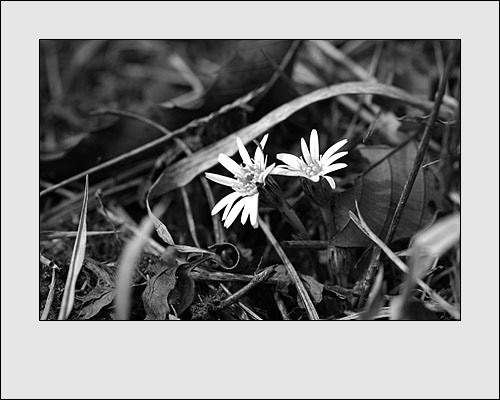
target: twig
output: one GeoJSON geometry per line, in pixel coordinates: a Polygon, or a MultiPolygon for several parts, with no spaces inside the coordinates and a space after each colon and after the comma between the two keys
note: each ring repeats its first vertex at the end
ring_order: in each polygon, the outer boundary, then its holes
{"type": "MultiPolygon", "coordinates": [[[[73,200],[79,198],[79,195],[72,192],[71,191],[64,188],[61,188],[55,191],[55,192],[71,200],[73,200]]],[[[44,180],[40,179],[39,181],[39,185],[44,188],[48,188],[52,186],[53,186],[53,184],[44,180]]]]}
{"type": "Polygon", "coordinates": [[[324,240],[291,240],[287,241],[282,242],[283,247],[291,248],[295,249],[299,249],[322,250],[326,250],[328,247],[328,241],[324,240]]]}
{"type": "Polygon", "coordinates": [[[287,310],[283,300],[277,290],[273,290],[273,296],[279,311],[284,321],[290,320],[290,318],[287,310]]]}
{"type": "MultiPolygon", "coordinates": [[[[76,237],[78,232],[76,231],[40,231],[40,235],[41,239],[48,239],[69,238],[76,237]]],[[[102,236],[114,234],[120,232],[114,231],[87,231],[87,237],[96,236],[102,236]]]]}
{"type": "Polygon", "coordinates": [[[272,233],[269,227],[259,215],[259,224],[261,228],[266,235],[268,239],[271,243],[276,251],[283,262],[287,271],[295,285],[297,289],[299,295],[303,302],[310,320],[319,320],[319,317],[306,289],[299,276],[292,264],[272,233]]]}
{"type": "Polygon", "coordinates": [[[273,273],[276,266],[277,265],[273,265],[256,274],[255,274],[249,283],[223,300],[218,304],[214,306],[214,310],[217,311],[228,307],[232,304],[237,302],[255,287],[261,283],[265,282],[273,273]]]}
{"type": "MultiPolygon", "coordinates": [[[[226,272],[214,271],[210,271],[203,269],[205,268],[197,267],[189,272],[190,276],[195,280],[200,281],[207,281],[230,282],[250,282],[254,277],[254,275],[244,274],[238,274],[226,272]]],[[[265,283],[270,284],[286,283],[274,277],[270,277],[265,283]]]]}
{"type": "Polygon", "coordinates": [[[56,270],[61,269],[54,262],[48,259],[41,254],[40,255],[40,260],[43,264],[52,269],[52,275],[51,282],[49,285],[49,291],[43,311],[40,320],[47,320],[53,301],[55,293],[55,286],[56,270]]]}
{"type": "MultiPolygon", "coordinates": [[[[384,242],[389,243],[391,242],[400,220],[403,211],[412,188],[423,161],[429,142],[431,130],[436,120],[442,101],[445,92],[447,80],[452,67],[455,54],[455,44],[453,44],[445,69],[440,82],[433,108],[424,130],[412,168],[406,182],[395,210],[387,233],[384,242]]],[[[360,284],[360,305],[363,306],[367,295],[369,292],[375,275],[376,275],[380,261],[380,255],[381,251],[380,247],[376,247],[373,251],[371,259],[367,270],[360,284]]]]}
{"type": "Polygon", "coordinates": [[[56,269],[58,268],[53,268],[52,271],[52,275],[51,282],[49,285],[49,291],[44,308],[42,315],[40,319],[43,320],[47,320],[53,301],[55,292],[55,287],[56,269]]]}
{"type": "MultiPolygon", "coordinates": [[[[252,319],[262,321],[262,318],[256,314],[253,310],[244,304],[238,301],[236,304],[252,318],[252,319]]],[[[228,290],[226,286],[221,283],[218,285],[230,296],[232,295],[230,291],[228,290]]]]}

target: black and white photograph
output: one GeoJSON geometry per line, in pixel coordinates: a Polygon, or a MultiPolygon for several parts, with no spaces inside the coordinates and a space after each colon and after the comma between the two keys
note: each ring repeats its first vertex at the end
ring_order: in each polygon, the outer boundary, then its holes
{"type": "Polygon", "coordinates": [[[459,320],[461,299],[460,216],[460,40],[422,40],[59,40],[41,39],[40,52],[40,319],[101,320],[302,320],[459,320]]]}
{"type": "Polygon", "coordinates": [[[491,397],[498,370],[498,39],[498,14],[489,2],[431,3],[304,2],[245,2],[230,5],[223,2],[45,2],[41,3],[2,1],[2,121],[2,169],[2,240],[2,354],[2,383],[9,383],[5,398],[36,397],[170,398],[178,395],[199,398],[306,397],[337,398],[491,397]],[[33,384],[19,384],[24,374],[33,384]]]}

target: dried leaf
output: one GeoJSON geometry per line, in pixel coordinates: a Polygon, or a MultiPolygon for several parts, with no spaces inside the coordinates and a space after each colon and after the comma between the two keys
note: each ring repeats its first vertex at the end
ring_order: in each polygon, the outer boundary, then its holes
{"type": "Polygon", "coordinates": [[[92,300],[86,300],[86,306],[82,308],[78,314],[78,318],[81,320],[88,320],[96,315],[105,307],[112,303],[115,297],[116,293],[115,288],[98,286],[88,295],[92,297],[92,300]]]}
{"type": "MultiPolygon", "coordinates": [[[[323,289],[324,285],[320,283],[315,279],[311,276],[302,274],[299,275],[304,282],[305,286],[313,301],[316,304],[321,302],[323,298],[323,289]]],[[[299,300],[299,305],[301,304],[299,300]]]]}
{"type": "Polygon", "coordinates": [[[168,297],[170,293],[174,288],[176,283],[176,274],[178,266],[179,265],[171,264],[165,267],[157,274],[151,278],[150,278],[142,295],[143,302],[146,313],[146,320],[166,320],[168,315],[170,314],[170,308],[168,302],[168,297]]]}
{"type": "Polygon", "coordinates": [[[184,245],[177,245],[175,244],[171,235],[167,228],[153,212],[150,208],[149,203],[149,197],[150,193],[148,192],[146,199],[146,203],[148,214],[154,226],[157,233],[162,239],[165,243],[174,247],[178,251],[182,253],[200,253],[214,255],[212,252],[196,247],[184,245]]]}
{"type": "Polygon", "coordinates": [[[88,176],[86,176],[85,188],[83,202],[79,222],[78,231],[73,250],[64,291],[61,303],[58,319],[63,320],[67,319],[73,308],[74,302],[76,281],[83,265],[86,247],[86,221],[88,197],[88,176]]]}
{"type": "Polygon", "coordinates": [[[168,301],[170,305],[175,311],[175,315],[180,315],[191,305],[194,300],[195,296],[195,284],[194,280],[187,271],[192,268],[182,268],[182,267],[178,269],[176,283],[174,289],[170,293],[168,297],[168,301]]]}
{"type": "MultiPolygon", "coordinates": [[[[367,223],[377,236],[384,236],[389,226],[393,214],[414,161],[417,147],[414,142],[410,142],[364,174],[358,177],[353,187],[340,194],[334,210],[338,233],[333,240],[333,245],[341,247],[365,247],[371,244],[370,239],[349,219],[349,211],[355,211],[355,201],[358,201],[359,208],[367,223]]],[[[434,176],[426,170],[421,170],[418,174],[409,197],[393,240],[411,237],[420,229],[428,225],[434,218],[434,211],[431,206],[434,202],[434,209],[440,205],[440,197],[436,187],[436,181],[434,176]]],[[[363,147],[359,150],[362,156],[374,165],[389,154],[393,149],[383,146],[363,147]]]]}

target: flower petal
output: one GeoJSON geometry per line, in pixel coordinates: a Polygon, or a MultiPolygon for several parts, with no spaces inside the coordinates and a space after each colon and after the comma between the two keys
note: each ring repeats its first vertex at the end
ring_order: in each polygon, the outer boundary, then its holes
{"type": "Polygon", "coordinates": [[[342,147],[347,143],[347,139],[344,139],[331,146],[323,155],[322,157],[325,159],[327,159],[331,156],[342,147]]]}
{"type": "Polygon", "coordinates": [[[327,176],[323,176],[323,178],[325,178],[333,190],[334,188],[335,190],[336,185],[334,179],[331,177],[327,176]]]}
{"type": "Polygon", "coordinates": [[[266,143],[269,135],[267,133],[263,138],[260,143],[260,146],[257,146],[254,156],[254,159],[256,165],[257,163],[259,166],[264,159],[264,155],[262,150],[263,150],[266,143]]]}
{"type": "Polygon", "coordinates": [[[323,175],[325,175],[340,169],[347,167],[347,164],[343,163],[336,163],[338,164],[333,164],[327,168],[323,171],[323,175]]]}
{"type": "Polygon", "coordinates": [[[307,177],[307,175],[301,171],[299,170],[289,168],[291,167],[285,166],[278,166],[278,167],[273,168],[272,175],[293,176],[302,176],[307,177]]]}
{"type": "Polygon", "coordinates": [[[241,223],[243,226],[246,222],[248,218],[250,211],[250,202],[251,201],[247,200],[244,207],[242,211],[241,218],[241,223]]]}
{"type": "Polygon", "coordinates": [[[211,212],[211,215],[214,215],[221,211],[224,207],[230,204],[234,203],[234,201],[240,197],[241,197],[241,194],[237,192],[232,192],[226,196],[221,199],[214,207],[211,212]]]}
{"type": "Polygon", "coordinates": [[[219,163],[223,165],[226,169],[232,173],[237,176],[242,177],[241,168],[236,162],[226,155],[222,153],[218,155],[218,159],[219,163]]]}
{"type": "Polygon", "coordinates": [[[309,152],[309,150],[305,141],[304,138],[301,138],[301,147],[304,160],[307,164],[311,164],[312,162],[311,156],[309,152]]]}
{"type": "Polygon", "coordinates": [[[316,129],[311,130],[310,139],[310,154],[313,160],[318,161],[319,161],[319,142],[318,135],[316,129]]]}
{"type": "Polygon", "coordinates": [[[259,194],[257,193],[249,198],[248,208],[249,208],[250,221],[253,227],[256,228],[258,227],[258,198],[259,194]]]}
{"type": "Polygon", "coordinates": [[[239,137],[237,137],[236,141],[237,139],[238,150],[244,164],[247,165],[251,165],[252,163],[250,156],[243,143],[239,137]]]}
{"type": "Polygon", "coordinates": [[[207,178],[217,183],[227,186],[231,187],[237,182],[235,179],[227,177],[222,175],[210,173],[205,173],[206,178],[207,178]]]}
{"type": "Polygon", "coordinates": [[[287,164],[287,165],[293,169],[300,170],[301,162],[300,158],[294,155],[285,153],[279,153],[281,154],[277,154],[276,158],[281,161],[282,161],[287,164]]]}
{"type": "Polygon", "coordinates": [[[263,150],[265,146],[266,145],[269,134],[268,134],[264,135],[264,136],[260,143],[263,150]]]}
{"type": "Polygon", "coordinates": [[[272,173],[275,168],[275,162],[265,169],[262,175],[262,182],[264,182],[267,177],[270,173],[272,173]]]}
{"type": "Polygon", "coordinates": [[[335,161],[344,156],[348,154],[347,150],[333,155],[326,159],[323,157],[321,160],[321,164],[322,168],[326,168],[330,165],[335,161]]]}
{"type": "MultiPolygon", "coordinates": [[[[236,196],[232,197],[226,206],[222,217],[222,221],[224,221],[227,217],[235,201],[240,197],[241,197],[241,193],[240,196],[236,196]]],[[[234,193],[238,193],[238,194],[240,193],[236,192],[234,193]]]]}
{"type": "Polygon", "coordinates": [[[246,203],[249,199],[249,197],[245,197],[241,199],[232,207],[232,208],[224,222],[224,227],[227,228],[232,224],[245,205],[246,203]]]}

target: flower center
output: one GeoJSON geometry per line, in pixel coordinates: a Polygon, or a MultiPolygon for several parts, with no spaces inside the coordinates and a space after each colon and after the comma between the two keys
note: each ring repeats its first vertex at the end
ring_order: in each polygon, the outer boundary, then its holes
{"type": "Polygon", "coordinates": [[[304,172],[310,177],[316,175],[320,173],[321,169],[319,165],[316,161],[312,161],[312,163],[306,165],[303,169],[304,172]]]}
{"type": "Polygon", "coordinates": [[[242,177],[235,176],[237,183],[233,187],[233,189],[245,195],[252,195],[257,193],[257,188],[256,183],[258,182],[263,171],[256,165],[252,164],[253,165],[246,165],[241,167],[242,177]]]}

